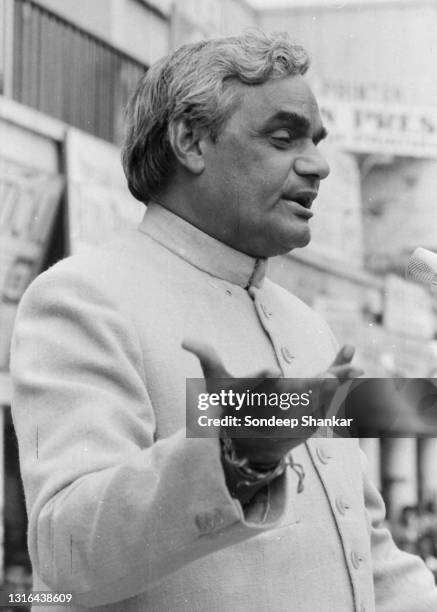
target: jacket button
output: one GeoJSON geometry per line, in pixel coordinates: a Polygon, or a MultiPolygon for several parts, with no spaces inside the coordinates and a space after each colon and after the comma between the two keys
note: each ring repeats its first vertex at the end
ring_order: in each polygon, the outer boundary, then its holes
{"type": "Polygon", "coordinates": [[[287,363],[290,364],[294,359],[294,357],[286,346],[282,346],[284,347],[281,347],[281,352],[282,356],[287,363]]]}
{"type": "Polygon", "coordinates": [[[350,556],[352,564],[355,569],[359,569],[362,559],[358,553],[357,551],[353,550],[350,556]]]}
{"type": "Polygon", "coordinates": [[[203,513],[196,514],[195,521],[196,525],[200,533],[204,534],[212,532],[216,526],[216,521],[213,515],[208,512],[203,513]]]}
{"type": "Polygon", "coordinates": [[[350,506],[344,501],[342,497],[338,496],[335,500],[335,505],[337,509],[340,514],[345,515],[347,510],[350,506]]]}
{"type": "Polygon", "coordinates": [[[328,463],[330,458],[322,446],[318,446],[316,449],[316,454],[318,458],[321,463],[326,464],[328,463]]]}

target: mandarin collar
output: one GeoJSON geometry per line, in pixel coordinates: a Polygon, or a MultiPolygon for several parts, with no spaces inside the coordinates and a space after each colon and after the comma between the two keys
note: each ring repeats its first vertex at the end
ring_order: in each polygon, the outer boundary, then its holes
{"type": "Polygon", "coordinates": [[[267,259],[261,258],[255,258],[236,250],[220,241],[210,236],[159,204],[153,202],[148,204],[146,212],[140,225],[139,230],[192,265],[216,277],[245,288],[261,286],[265,277],[267,265],[267,259]]]}

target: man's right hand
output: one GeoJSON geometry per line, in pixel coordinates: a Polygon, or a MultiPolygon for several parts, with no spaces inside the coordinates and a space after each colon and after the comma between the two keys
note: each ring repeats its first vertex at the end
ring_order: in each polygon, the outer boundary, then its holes
{"type": "MultiPolygon", "coordinates": [[[[189,339],[183,342],[181,346],[198,357],[202,368],[208,393],[218,393],[223,388],[239,393],[250,390],[251,392],[282,395],[295,393],[299,394],[312,392],[314,412],[307,406],[290,407],[286,413],[278,407],[266,406],[255,407],[242,406],[237,415],[243,419],[247,415],[261,418],[274,416],[282,418],[298,418],[310,414],[316,418],[323,417],[334,395],[341,384],[353,378],[360,376],[364,373],[351,365],[354,349],[350,344],[342,347],[327,370],[310,378],[300,379],[284,379],[279,372],[265,370],[241,379],[236,379],[227,371],[215,350],[208,344],[189,339]]],[[[228,427],[225,431],[232,440],[238,457],[247,458],[251,465],[273,465],[279,462],[283,456],[310,437],[316,431],[317,427],[303,427],[293,430],[293,437],[284,437],[283,428],[268,427],[270,428],[245,427],[245,437],[241,437],[241,428],[228,427]]],[[[223,410],[221,416],[231,413],[231,409],[223,410]]]]}

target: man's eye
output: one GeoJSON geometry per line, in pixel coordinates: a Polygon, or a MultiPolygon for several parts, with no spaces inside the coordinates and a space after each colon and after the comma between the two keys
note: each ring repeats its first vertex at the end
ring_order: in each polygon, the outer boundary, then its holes
{"type": "Polygon", "coordinates": [[[271,139],[275,142],[287,144],[291,142],[293,139],[292,133],[289,130],[283,129],[279,130],[277,130],[271,134],[271,139]]]}

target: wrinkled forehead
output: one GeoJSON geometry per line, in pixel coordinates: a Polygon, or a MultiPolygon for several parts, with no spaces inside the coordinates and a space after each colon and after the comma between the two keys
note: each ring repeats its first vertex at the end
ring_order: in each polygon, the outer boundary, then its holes
{"type": "Polygon", "coordinates": [[[232,89],[237,100],[235,114],[241,122],[252,124],[268,121],[275,117],[280,117],[289,114],[298,114],[307,120],[315,130],[320,129],[322,123],[317,102],[313,93],[305,78],[300,75],[292,75],[283,77],[271,79],[261,84],[250,85],[235,81],[229,84],[232,89]]]}

